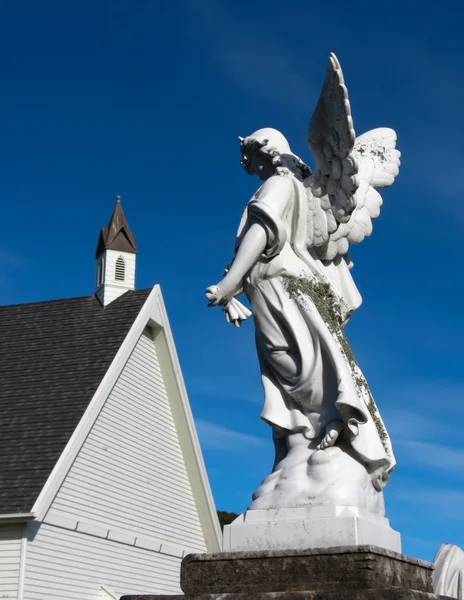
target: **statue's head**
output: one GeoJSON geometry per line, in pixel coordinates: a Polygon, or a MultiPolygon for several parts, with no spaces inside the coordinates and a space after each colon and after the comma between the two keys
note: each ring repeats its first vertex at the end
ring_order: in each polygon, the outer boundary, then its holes
{"type": "Polygon", "coordinates": [[[245,138],[239,137],[242,158],[241,163],[248,174],[256,174],[263,182],[275,173],[277,168],[282,167],[287,168],[295,174],[299,179],[303,179],[311,174],[309,167],[302,162],[291,150],[288,142],[281,132],[272,128],[264,128],[256,131],[245,138]]]}

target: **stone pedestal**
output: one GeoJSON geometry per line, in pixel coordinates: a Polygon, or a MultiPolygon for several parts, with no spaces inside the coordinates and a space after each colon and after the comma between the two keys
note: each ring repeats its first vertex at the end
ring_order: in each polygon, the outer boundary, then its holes
{"type": "Polygon", "coordinates": [[[223,547],[224,552],[271,550],[305,550],[309,548],[327,548],[341,546],[373,545],[396,552],[401,553],[401,535],[390,527],[388,519],[361,512],[355,507],[345,506],[257,510],[250,510],[239,516],[232,524],[224,526],[223,547]]]}
{"type": "Polygon", "coordinates": [[[432,564],[373,546],[360,546],[310,550],[243,552],[189,555],[183,561],[181,571],[181,586],[185,596],[122,596],[122,600],[323,600],[439,600],[432,592],[432,564]]]}

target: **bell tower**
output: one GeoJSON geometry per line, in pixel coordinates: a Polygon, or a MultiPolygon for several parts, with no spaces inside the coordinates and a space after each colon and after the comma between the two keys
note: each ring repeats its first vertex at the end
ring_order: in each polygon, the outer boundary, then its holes
{"type": "Polygon", "coordinates": [[[130,229],[122,208],[120,196],[117,196],[113,212],[107,227],[101,228],[96,253],[97,272],[96,277],[96,289],[95,294],[104,307],[127,291],[135,289],[135,271],[137,250],[134,237],[130,229]]]}

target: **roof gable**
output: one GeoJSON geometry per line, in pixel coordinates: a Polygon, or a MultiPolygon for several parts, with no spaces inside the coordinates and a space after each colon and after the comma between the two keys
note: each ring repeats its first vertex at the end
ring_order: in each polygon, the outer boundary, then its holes
{"type": "Polygon", "coordinates": [[[178,438],[189,477],[196,506],[209,551],[219,551],[221,544],[221,531],[190,407],[160,287],[156,285],[147,298],[99,385],[90,403],[35,503],[32,512],[36,520],[41,521],[46,517],[54,499],[79,453],[117,381],[146,327],[153,331],[156,350],[164,384],[176,426],[178,438]]]}
{"type": "Polygon", "coordinates": [[[0,467],[0,514],[24,512],[30,510],[93,397],[99,385],[147,298],[151,290],[128,291],[103,309],[95,296],[0,307],[0,425],[2,448],[0,467]]]}

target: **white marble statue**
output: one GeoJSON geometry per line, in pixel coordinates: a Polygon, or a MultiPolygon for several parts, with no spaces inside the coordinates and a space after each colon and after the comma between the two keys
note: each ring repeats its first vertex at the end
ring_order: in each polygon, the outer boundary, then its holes
{"type": "Polygon", "coordinates": [[[433,560],[434,567],[433,576],[433,587],[434,593],[438,596],[442,596],[464,600],[464,552],[457,546],[450,544],[442,544],[439,548],[433,560]]]}
{"type": "Polygon", "coordinates": [[[372,219],[378,217],[382,200],[376,189],[391,185],[398,173],[400,153],[395,149],[396,135],[392,129],[375,129],[356,138],[347,93],[339,61],[332,53],[319,100],[309,125],[308,142],[316,163],[314,172],[292,151],[285,137],[273,128],[261,129],[240,141],[243,165],[248,174],[257,175],[263,183],[246,206],[238,231],[234,259],[220,282],[208,288],[206,294],[211,306],[222,306],[228,321],[238,326],[251,314],[236,298],[244,291],[251,306],[256,332],[256,341],[265,396],[262,419],[272,427],[276,454],[273,470],[256,491],[247,511],[332,506],[355,507],[364,513],[384,517],[383,489],[395,462],[389,438],[369,389],[343,333],[343,327],[361,303],[361,297],[352,278],[348,245],[361,242],[372,232],[372,219]]]}

